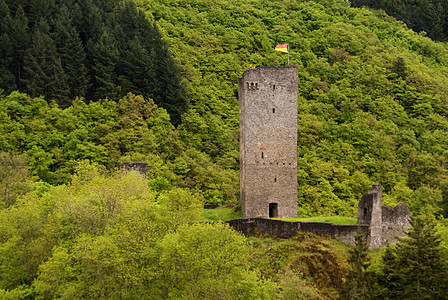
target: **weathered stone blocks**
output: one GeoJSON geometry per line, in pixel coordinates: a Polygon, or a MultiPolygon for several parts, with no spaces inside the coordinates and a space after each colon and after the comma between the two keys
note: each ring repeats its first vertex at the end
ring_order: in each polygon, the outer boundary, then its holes
{"type": "Polygon", "coordinates": [[[298,81],[297,66],[269,67],[263,66],[253,69],[248,69],[238,81],[239,97],[240,147],[240,188],[242,213],[245,218],[267,217],[297,217],[297,121],[298,81]]]}

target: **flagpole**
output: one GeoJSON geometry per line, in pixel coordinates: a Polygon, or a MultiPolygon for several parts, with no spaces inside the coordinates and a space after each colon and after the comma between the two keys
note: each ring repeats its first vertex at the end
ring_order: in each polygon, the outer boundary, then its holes
{"type": "Polygon", "coordinates": [[[289,64],[289,43],[287,44],[288,56],[288,66],[289,64]]]}

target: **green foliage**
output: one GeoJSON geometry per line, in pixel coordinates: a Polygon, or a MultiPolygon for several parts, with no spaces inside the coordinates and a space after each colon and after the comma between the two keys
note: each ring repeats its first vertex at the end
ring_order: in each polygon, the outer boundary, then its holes
{"type": "Polygon", "coordinates": [[[397,1],[385,0],[380,1],[364,0],[352,0],[351,4],[358,7],[365,6],[371,7],[377,9],[382,9],[387,13],[406,23],[411,28],[417,32],[423,31],[429,35],[433,39],[441,41],[447,41],[448,36],[446,19],[448,11],[448,7],[446,2],[442,0],[431,0],[423,1],[419,0],[413,1],[405,1],[401,0],[397,1]]]}
{"type": "Polygon", "coordinates": [[[142,11],[138,10],[132,1],[85,1],[75,4],[69,0],[59,1],[35,0],[31,4],[2,1],[1,6],[0,20],[3,45],[1,53],[0,68],[4,73],[0,78],[0,88],[10,92],[16,89],[29,94],[33,97],[44,96],[48,101],[54,100],[63,108],[69,107],[73,100],[79,97],[86,97],[90,100],[97,100],[106,98],[117,100],[132,92],[154,99],[158,105],[167,109],[174,123],[180,123],[180,117],[186,108],[186,101],[178,67],[174,61],[156,26],[147,19],[142,11]]]}
{"type": "Polygon", "coordinates": [[[275,287],[272,283],[260,280],[254,271],[249,270],[250,245],[244,237],[223,224],[208,224],[192,223],[200,218],[202,203],[186,190],[176,189],[161,194],[157,199],[149,192],[144,178],[133,171],[124,175],[104,176],[98,168],[89,164],[78,166],[78,172],[70,185],[54,188],[43,196],[47,213],[54,217],[53,224],[57,226],[59,242],[53,249],[50,258],[40,263],[38,276],[34,276],[33,286],[37,299],[50,299],[56,297],[66,299],[74,297],[78,298],[139,299],[143,298],[160,299],[196,298],[201,299],[219,298],[228,299],[269,299],[275,287]]]}
{"type": "Polygon", "coordinates": [[[187,190],[179,188],[177,188],[169,191],[160,195],[157,200],[160,204],[160,210],[163,215],[170,220],[170,226],[175,227],[181,224],[185,224],[200,221],[203,208],[203,202],[198,197],[187,190]]]}
{"type": "Polygon", "coordinates": [[[0,195],[1,207],[7,208],[14,204],[18,196],[22,195],[29,191],[29,187],[26,182],[27,179],[29,179],[29,172],[27,168],[27,162],[25,157],[16,155],[10,155],[7,153],[0,153],[0,195]]]}
{"type": "MultiPolygon", "coordinates": [[[[208,154],[213,161],[227,168],[237,169],[237,117],[236,80],[249,65],[282,65],[285,57],[272,50],[277,43],[289,42],[291,49],[290,62],[299,66],[299,97],[298,150],[299,154],[298,199],[300,215],[355,215],[357,201],[373,182],[382,182],[385,196],[400,197],[392,192],[407,187],[414,191],[424,185],[436,190],[446,175],[444,164],[436,163],[446,161],[445,135],[448,128],[445,123],[447,102],[447,48],[411,31],[383,13],[362,9],[350,8],[348,1],[239,1],[225,0],[225,5],[182,3],[174,1],[136,1],[158,25],[174,56],[181,63],[183,75],[187,82],[190,106],[178,130],[188,149],[193,148],[208,154]]],[[[219,202],[221,196],[212,192],[205,195],[207,202],[219,202]]],[[[434,201],[431,205],[437,211],[442,204],[434,201]]],[[[189,167],[191,174],[197,170],[189,167]]]]}
{"type": "Polygon", "coordinates": [[[374,274],[370,271],[367,270],[370,265],[370,261],[367,244],[364,238],[362,231],[358,229],[358,233],[355,237],[355,247],[349,250],[350,256],[348,260],[351,267],[348,272],[345,282],[345,287],[342,293],[342,299],[373,299],[373,284],[374,274]]]}
{"type": "Polygon", "coordinates": [[[242,214],[241,211],[236,211],[232,208],[218,207],[220,208],[210,209],[204,209],[203,212],[203,218],[208,221],[225,221],[229,220],[242,218],[242,214]]]}
{"type": "Polygon", "coordinates": [[[185,299],[270,299],[273,291],[269,290],[269,286],[258,280],[256,275],[249,268],[248,256],[250,248],[245,238],[232,230],[226,225],[218,223],[214,224],[207,224],[189,225],[181,227],[174,234],[165,236],[156,249],[158,260],[156,267],[158,271],[158,277],[155,282],[162,287],[163,294],[160,298],[185,299]]]}
{"type": "Polygon", "coordinates": [[[340,292],[343,288],[343,278],[347,270],[347,266],[343,257],[347,251],[347,247],[339,242],[309,233],[299,233],[295,238],[284,240],[280,239],[274,240],[264,237],[263,239],[250,237],[255,247],[254,253],[251,261],[253,266],[259,269],[262,276],[278,283],[281,289],[276,296],[280,299],[294,299],[302,297],[312,299],[332,299],[333,295],[340,292]]]}
{"type": "MultiPolygon", "coordinates": [[[[444,214],[448,195],[444,185],[448,148],[447,129],[448,51],[445,47],[411,31],[382,12],[353,8],[345,1],[224,1],[220,5],[185,3],[174,1],[136,1],[137,8],[130,2],[87,1],[56,7],[52,1],[40,3],[46,10],[37,9],[39,1],[31,5],[6,1],[2,4],[3,25],[16,20],[14,30],[28,32],[31,25],[36,35],[5,36],[4,52],[8,70],[16,77],[15,85],[20,87],[28,82],[22,77],[34,70],[45,54],[52,63],[44,73],[57,74],[58,63],[68,77],[59,74],[61,86],[53,85],[48,88],[65,90],[62,81],[67,81],[69,97],[86,95],[87,99],[70,100],[72,105],[64,110],[43,103],[45,99],[16,94],[2,95],[0,147],[2,151],[26,152],[35,177],[54,184],[67,183],[77,161],[87,159],[113,169],[121,162],[132,160],[149,162],[151,179],[165,178],[170,186],[190,189],[202,194],[206,203],[238,203],[238,123],[237,78],[250,65],[282,65],[286,56],[272,50],[276,43],[290,42],[292,63],[299,66],[298,202],[300,216],[331,215],[354,216],[359,199],[374,181],[382,183],[385,200],[395,204],[402,197],[414,214],[427,213],[444,214]],[[49,39],[40,61],[32,53],[32,38],[37,48],[39,39],[49,39]],[[43,22],[38,17],[49,12],[58,12],[60,17],[43,22]],[[90,100],[106,96],[119,102],[104,101],[85,103],[90,100]],[[169,55],[168,48],[181,68],[180,72],[169,55]],[[15,63],[28,56],[26,66],[15,63]],[[144,97],[130,95],[127,91],[135,91],[144,97]],[[182,118],[182,124],[175,128],[169,123],[179,123],[182,118]],[[182,95],[184,86],[186,99],[182,95]]],[[[35,84],[37,91],[46,85],[35,84]]],[[[10,26],[2,25],[10,32],[10,26]]]]}
{"type": "Polygon", "coordinates": [[[163,186],[154,186],[155,190],[160,192],[173,186],[191,189],[205,197],[205,202],[214,203],[238,202],[238,171],[216,164],[205,154],[193,149],[185,150],[185,144],[172,124],[166,110],[160,108],[150,99],[130,94],[115,102],[106,100],[87,104],[80,99],[76,99],[69,108],[61,109],[53,104],[49,105],[41,98],[32,98],[24,94],[14,92],[7,96],[0,95],[0,115],[5,121],[0,127],[0,150],[26,154],[32,175],[37,179],[52,184],[68,183],[79,161],[88,160],[111,169],[117,168],[120,162],[141,161],[148,163],[149,169],[148,179],[157,181],[164,177],[163,186]]]}
{"type": "Polygon", "coordinates": [[[415,299],[431,299],[438,298],[442,299],[447,297],[447,285],[446,278],[448,270],[446,252],[443,251],[440,245],[441,241],[435,232],[433,224],[423,218],[414,218],[412,221],[413,228],[409,230],[409,236],[401,239],[397,244],[389,246],[383,256],[383,265],[378,277],[380,287],[383,289],[380,297],[415,299]]]}
{"type": "Polygon", "coordinates": [[[0,267],[0,289],[12,290],[22,285],[31,285],[33,280],[37,275],[38,269],[40,264],[51,256],[51,251],[56,242],[56,238],[55,229],[47,217],[43,212],[37,197],[30,195],[19,200],[19,203],[7,209],[0,210],[0,267]]]}

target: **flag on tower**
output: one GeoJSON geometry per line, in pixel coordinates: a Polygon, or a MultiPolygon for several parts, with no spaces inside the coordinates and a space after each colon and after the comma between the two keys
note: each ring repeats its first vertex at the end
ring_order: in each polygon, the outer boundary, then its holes
{"type": "Polygon", "coordinates": [[[289,53],[288,48],[288,44],[280,44],[275,47],[275,51],[281,51],[279,52],[289,53]]]}

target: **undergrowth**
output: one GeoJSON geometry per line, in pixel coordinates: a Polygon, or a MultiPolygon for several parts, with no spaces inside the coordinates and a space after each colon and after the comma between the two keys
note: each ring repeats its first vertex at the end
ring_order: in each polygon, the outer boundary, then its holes
{"type": "Polygon", "coordinates": [[[300,232],[296,237],[288,239],[282,239],[270,236],[248,237],[253,245],[253,252],[251,256],[251,264],[253,268],[259,270],[261,277],[271,280],[280,284],[280,290],[279,299],[337,299],[340,292],[343,288],[344,284],[343,279],[347,272],[348,266],[346,262],[349,247],[336,240],[322,236],[304,232],[300,232]]]}

